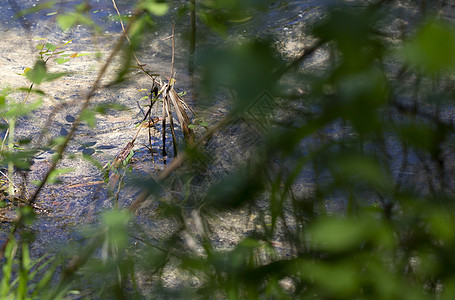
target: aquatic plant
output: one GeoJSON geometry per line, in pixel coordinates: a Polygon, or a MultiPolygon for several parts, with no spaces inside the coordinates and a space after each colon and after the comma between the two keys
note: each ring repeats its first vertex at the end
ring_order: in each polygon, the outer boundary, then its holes
{"type": "MultiPolygon", "coordinates": [[[[164,170],[133,182],[141,191],[129,204],[100,214],[97,224],[86,227],[75,242],[61,254],[64,259],[53,262],[35,286],[28,286],[33,270],[28,254],[29,239],[18,241],[14,236],[33,225],[33,210],[27,206],[21,209],[9,239],[2,244],[3,267],[1,295],[48,299],[68,297],[72,294],[82,298],[203,298],[256,299],[260,298],[409,299],[453,299],[455,292],[453,249],[455,221],[453,206],[453,148],[454,124],[452,115],[455,28],[447,14],[453,9],[447,1],[376,1],[341,2],[321,11],[315,21],[301,29],[307,37],[300,53],[283,54],[279,36],[252,36],[232,42],[236,24],[253,20],[254,16],[288,2],[271,3],[260,1],[190,1],[181,3],[180,16],[190,15],[190,71],[199,76],[195,83],[198,96],[194,110],[219,105],[220,98],[227,109],[192,135],[184,103],[174,91],[174,70],[160,81],[136,58],[141,40],[156,15],[175,17],[164,2],[148,0],[138,2],[132,17],[124,18],[113,0],[121,20],[127,23],[83,103],[82,110],[65,139],[60,141],[53,165],[27,204],[35,203],[81,121],[91,122],[94,112],[86,112],[105,70],[125,42],[129,40],[122,71],[110,86],[122,81],[133,63],[151,80],[148,109],[136,130],[141,130],[144,120],[150,127],[156,124],[150,112],[161,94],[162,121],[171,116],[171,108],[175,109],[180,129],[187,139],[164,170]],[[219,40],[231,42],[195,48],[194,39],[196,23],[216,33],[219,40]],[[142,222],[146,217],[164,227],[153,230],[142,222]],[[14,263],[15,249],[22,249],[23,262],[14,263]],[[16,268],[23,279],[14,283],[16,268]],[[54,281],[47,280],[57,267],[54,281]]],[[[130,162],[135,136],[109,165],[115,168],[130,162]]],[[[47,79],[40,63],[35,72],[47,79]]],[[[2,155],[3,162],[20,162],[2,155]]],[[[85,19],[75,16],[70,25],[85,19]]],[[[179,146],[173,131],[174,146],[179,146]]]]}

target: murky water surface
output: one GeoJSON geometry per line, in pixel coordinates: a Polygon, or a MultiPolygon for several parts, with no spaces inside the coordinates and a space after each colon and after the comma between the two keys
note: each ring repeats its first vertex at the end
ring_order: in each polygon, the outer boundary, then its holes
{"type": "MultiPolygon", "coordinates": [[[[0,33],[2,40],[0,51],[0,63],[3,67],[0,86],[26,87],[29,83],[20,74],[27,67],[32,67],[37,54],[36,44],[47,41],[59,46],[72,39],[71,43],[62,48],[68,53],[86,53],[91,55],[76,58],[62,65],[49,62],[49,70],[57,72],[70,72],[66,76],[54,82],[42,84],[39,88],[46,92],[42,107],[30,116],[18,120],[17,137],[35,137],[49,121],[49,130],[44,140],[66,135],[79,110],[79,106],[94,80],[103,60],[97,60],[95,54],[100,53],[104,59],[121,31],[116,12],[110,0],[90,0],[87,11],[103,29],[100,36],[95,40],[90,29],[80,25],[67,32],[61,32],[55,21],[57,14],[72,12],[74,5],[83,1],[64,1],[53,7],[40,10],[25,17],[16,18],[15,14],[24,9],[37,8],[45,2],[37,0],[0,1],[0,33]]],[[[68,148],[67,155],[59,167],[70,168],[71,172],[61,176],[62,184],[47,186],[42,193],[38,204],[52,212],[40,215],[37,224],[33,227],[37,237],[34,254],[38,255],[47,250],[49,245],[65,245],[69,240],[79,238],[73,232],[78,226],[97,222],[99,212],[114,205],[114,200],[108,193],[103,180],[103,172],[81,156],[87,155],[104,165],[110,162],[136,134],[138,123],[142,118],[146,101],[141,99],[147,94],[142,89],[150,89],[150,81],[138,71],[124,82],[114,87],[99,90],[93,100],[95,104],[120,103],[126,110],[108,110],[106,114],[98,117],[96,127],[90,128],[86,123],[80,126],[68,148]]],[[[268,13],[260,13],[247,22],[233,26],[234,33],[245,37],[266,34],[276,34],[283,37],[284,50],[290,53],[301,50],[302,29],[306,20],[314,20],[320,17],[322,1],[275,1],[268,13]]],[[[168,158],[160,155],[162,147],[159,136],[151,129],[151,138],[149,142],[149,129],[143,129],[136,140],[135,153],[132,162],[132,176],[144,177],[163,168],[172,158],[170,134],[167,140],[168,158]],[[148,149],[151,143],[156,150],[152,155],[148,149]]],[[[170,40],[162,40],[170,34],[170,18],[156,18],[157,27],[149,35],[138,57],[152,71],[166,75],[170,70],[171,52],[170,40]]],[[[189,17],[180,19],[176,27],[176,52],[177,90],[186,92],[186,99],[190,104],[196,99],[191,99],[191,82],[187,70],[188,43],[187,38],[189,17]]],[[[29,173],[29,180],[39,180],[48,168],[54,150],[43,150],[36,159],[29,173]]],[[[138,193],[133,187],[120,191],[118,206],[127,206],[138,193]]],[[[118,7],[123,14],[130,15],[135,1],[116,0],[118,7]]],[[[121,65],[117,59],[103,84],[108,84],[115,76],[116,71],[121,65]]],[[[9,225],[5,223],[0,225],[0,244],[7,234],[9,225]]],[[[210,36],[210,32],[199,24],[198,34],[210,36]]],[[[183,1],[173,1],[170,9],[177,11],[183,1]]],[[[161,111],[153,110],[153,116],[159,116],[161,111]]],[[[16,100],[20,102],[23,96],[18,95],[16,100]]],[[[204,39],[205,44],[211,39],[204,39]]]]}

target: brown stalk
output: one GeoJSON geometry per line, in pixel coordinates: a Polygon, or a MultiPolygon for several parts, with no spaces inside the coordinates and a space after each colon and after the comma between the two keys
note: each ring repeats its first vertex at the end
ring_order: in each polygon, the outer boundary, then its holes
{"type": "Polygon", "coordinates": [[[171,73],[169,78],[170,82],[169,84],[172,86],[173,85],[174,71],[174,67],[175,49],[175,25],[173,20],[172,22],[172,50],[171,67],[171,73]]]}
{"type": "MultiPolygon", "coordinates": [[[[115,0],[112,0],[113,5],[119,17],[120,23],[125,37],[130,45],[132,45],[127,33],[127,30],[125,29],[121,15],[117,7],[115,0]]],[[[158,83],[152,75],[151,75],[142,67],[146,66],[140,62],[136,55],[134,51],[132,51],[133,56],[135,59],[137,63],[137,66],[154,82],[158,83]]]]}
{"type": "MultiPolygon", "coordinates": [[[[236,115],[231,113],[224,117],[215,125],[205,132],[203,136],[196,141],[191,144],[191,147],[197,148],[203,145],[206,141],[210,140],[215,133],[223,129],[234,120],[236,115]]],[[[163,183],[166,178],[167,178],[189,158],[186,152],[182,152],[175,158],[172,161],[167,168],[160,172],[158,176],[151,175],[148,179],[155,181],[159,185],[163,183]]],[[[137,197],[130,206],[129,209],[131,212],[135,212],[140,206],[142,202],[146,200],[148,196],[148,194],[144,192],[137,197]]]]}
{"type": "Polygon", "coordinates": [[[169,92],[169,96],[172,103],[174,107],[181,127],[184,135],[185,140],[190,143],[194,141],[194,135],[193,131],[187,126],[190,124],[190,120],[181,101],[183,101],[173,88],[173,86],[171,86],[171,88],[169,92]]]}
{"type": "Polygon", "coordinates": [[[178,153],[176,138],[174,125],[172,111],[171,113],[171,108],[169,96],[169,92],[167,92],[163,102],[163,104],[165,107],[167,114],[169,117],[170,126],[173,143],[174,153],[174,157],[177,156],[177,151],[178,153]]]}
{"type": "MultiPolygon", "coordinates": [[[[174,78],[174,71],[175,49],[175,25],[172,21],[172,55],[171,68],[171,72],[169,80],[169,87],[167,95],[169,97],[168,102],[172,102],[173,107],[174,107],[181,127],[184,134],[185,140],[191,142],[192,140],[192,132],[189,128],[190,120],[187,114],[186,114],[184,106],[181,104],[180,100],[182,100],[175,91],[174,88],[175,79],[174,78]]],[[[176,141],[174,130],[172,130],[173,140],[176,141]]],[[[175,155],[176,157],[176,151],[177,149],[174,142],[175,155]]]]}
{"type": "MultiPolygon", "coordinates": [[[[161,81],[159,82],[144,69],[145,65],[141,63],[133,51],[133,56],[137,62],[137,66],[148,76],[151,78],[154,84],[158,84],[161,88],[159,95],[161,95],[163,99],[162,116],[162,155],[166,157],[166,151],[165,147],[166,139],[166,118],[169,117],[174,149],[174,157],[177,153],[177,147],[174,123],[170,106],[171,101],[176,111],[180,125],[184,134],[185,140],[190,141],[193,134],[189,127],[190,121],[188,116],[185,111],[185,107],[191,110],[185,102],[178,96],[173,88],[175,82],[174,75],[175,47],[175,24],[172,20],[172,35],[165,39],[172,39],[172,48],[171,69],[168,84],[163,84],[161,81]]],[[[113,5],[119,17],[123,32],[130,45],[132,44],[125,30],[120,12],[117,7],[115,0],[112,0],[113,5]]],[[[133,140],[129,143],[134,143],[141,129],[140,126],[133,140]]],[[[149,116],[152,106],[151,105],[143,121],[149,116]]],[[[113,164],[118,165],[119,161],[117,160],[122,157],[117,156],[113,164]]],[[[129,148],[131,144],[127,144],[124,149],[129,148]]]]}
{"type": "MultiPolygon", "coordinates": [[[[165,102],[163,99],[162,113],[162,154],[163,158],[167,155],[166,152],[165,148],[166,136],[166,132],[165,134],[166,128],[166,113],[164,101],[165,102]]],[[[164,91],[164,95],[163,98],[164,100],[166,91],[164,91]]]]}

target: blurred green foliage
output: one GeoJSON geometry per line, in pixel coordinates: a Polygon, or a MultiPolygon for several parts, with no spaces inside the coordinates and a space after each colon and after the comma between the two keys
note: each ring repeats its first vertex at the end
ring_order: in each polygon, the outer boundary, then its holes
{"type": "MultiPolygon", "coordinates": [[[[139,182],[144,198],[152,199],[159,205],[153,218],[172,219],[175,226],[167,237],[150,235],[127,209],[103,212],[98,226],[88,227],[80,239],[64,253],[65,263],[48,268],[36,285],[26,287],[33,270],[26,239],[18,243],[13,237],[5,244],[0,295],[6,297],[51,299],[73,295],[83,298],[152,299],[188,298],[237,299],[453,299],[455,295],[455,260],[454,159],[453,72],[455,57],[455,33],[451,18],[436,8],[452,8],[447,1],[398,1],[340,1],[327,8],[322,18],[309,26],[305,33],[314,43],[302,53],[287,57],[278,51],[275,42],[280,36],[263,36],[216,47],[200,45],[197,72],[201,79],[197,88],[210,104],[224,88],[230,91],[230,120],[245,120],[261,93],[267,91],[274,95],[275,114],[266,128],[259,131],[260,139],[225,176],[208,172],[218,149],[188,146],[186,166],[164,179],[149,178],[139,182]],[[240,242],[222,248],[212,221],[224,213],[241,214],[247,209],[253,225],[244,231],[240,242]],[[306,60],[322,57],[316,69],[309,67],[306,60]],[[59,265],[58,278],[51,282],[49,277],[59,265]],[[174,276],[175,287],[164,281],[174,276]],[[407,14],[401,15],[402,7],[408,8],[407,14]]],[[[269,1],[199,0],[195,7],[185,2],[181,14],[195,8],[200,23],[227,40],[231,25],[272,9],[269,1]]],[[[133,47],[139,44],[155,17],[171,14],[170,5],[160,1],[145,0],[137,3],[140,13],[132,32],[133,47]]],[[[85,17],[85,7],[77,6],[73,12],[59,16],[56,20],[64,30],[77,23],[92,25],[85,17]]],[[[41,60],[25,75],[35,84],[52,79],[41,60]]],[[[85,116],[85,121],[95,127],[94,118],[85,116]]],[[[229,122],[215,134],[236,125],[229,122]]],[[[125,58],[127,67],[132,56],[130,51],[125,58]]],[[[45,45],[48,51],[55,51],[51,45],[45,45]]],[[[9,156],[4,154],[2,160],[8,162],[9,156]]],[[[1,93],[2,106],[6,95],[1,93]]]]}

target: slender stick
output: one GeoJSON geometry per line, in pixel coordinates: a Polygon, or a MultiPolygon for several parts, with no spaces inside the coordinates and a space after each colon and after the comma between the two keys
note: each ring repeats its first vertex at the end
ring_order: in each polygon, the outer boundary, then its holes
{"type": "Polygon", "coordinates": [[[173,79],[174,77],[174,67],[175,49],[175,25],[173,20],[172,22],[172,51],[171,68],[171,73],[169,79],[169,84],[170,86],[174,85],[173,79]]]}
{"type": "MultiPolygon", "coordinates": [[[[137,57],[134,51],[132,50],[131,49],[133,56],[134,57],[137,63],[138,68],[145,74],[155,83],[161,85],[161,83],[157,81],[156,80],[155,78],[144,69],[145,64],[142,64],[137,57]]],[[[120,23],[125,37],[130,45],[132,45],[127,33],[127,31],[124,26],[123,21],[121,17],[121,15],[117,7],[115,0],[112,0],[113,5],[119,17],[120,23]]]]}
{"type": "MultiPolygon", "coordinates": [[[[14,117],[10,119],[9,124],[8,146],[10,153],[14,152],[15,129],[15,117],[14,117]]],[[[11,202],[12,201],[15,195],[15,193],[14,182],[12,181],[9,183],[8,192],[8,196],[11,202]]],[[[8,163],[8,175],[11,181],[12,180],[14,180],[14,164],[11,160],[8,163]]]]}
{"type": "MultiPolygon", "coordinates": [[[[167,178],[188,159],[188,154],[184,151],[174,158],[167,168],[165,169],[156,177],[153,175],[150,176],[150,179],[155,181],[159,184],[163,183],[166,178],[167,178]]],[[[232,122],[235,118],[235,114],[231,113],[222,118],[218,123],[205,132],[203,136],[190,145],[193,147],[198,147],[208,140],[217,132],[223,129],[232,122]]],[[[132,212],[135,212],[139,207],[142,202],[146,200],[149,195],[145,192],[139,195],[133,202],[128,209],[132,212]]]]}
{"type": "Polygon", "coordinates": [[[188,71],[192,78],[193,80],[194,66],[194,58],[196,43],[196,0],[190,0],[190,43],[189,56],[188,67],[188,71]]]}
{"type": "Polygon", "coordinates": [[[273,75],[274,78],[278,79],[282,77],[282,76],[293,68],[297,67],[298,66],[306,59],[323,45],[324,45],[326,41],[322,40],[317,40],[313,45],[309,47],[304,49],[298,57],[292,61],[287,65],[277,70],[273,75]]]}
{"type": "MultiPolygon", "coordinates": [[[[154,95],[154,90],[158,88],[155,86],[153,86],[149,97],[150,102],[149,113],[149,119],[148,134],[149,150],[152,157],[153,162],[155,162],[155,160],[153,152],[151,128],[152,126],[155,127],[153,119],[151,115],[151,110],[154,103],[157,99],[157,96],[154,95]]],[[[155,92],[156,95],[157,95],[157,92],[155,92]]]]}
{"type": "Polygon", "coordinates": [[[163,161],[165,162],[164,158],[167,154],[166,153],[166,144],[165,146],[166,138],[166,109],[165,107],[166,103],[165,99],[167,95],[167,91],[164,92],[163,97],[162,116],[162,151],[163,161]]]}
{"type": "Polygon", "coordinates": [[[171,131],[172,138],[173,144],[174,153],[174,157],[176,157],[178,152],[176,138],[174,125],[172,113],[170,109],[170,107],[171,109],[169,96],[164,99],[165,103],[166,101],[166,106],[167,114],[169,117],[169,123],[171,131]]]}

